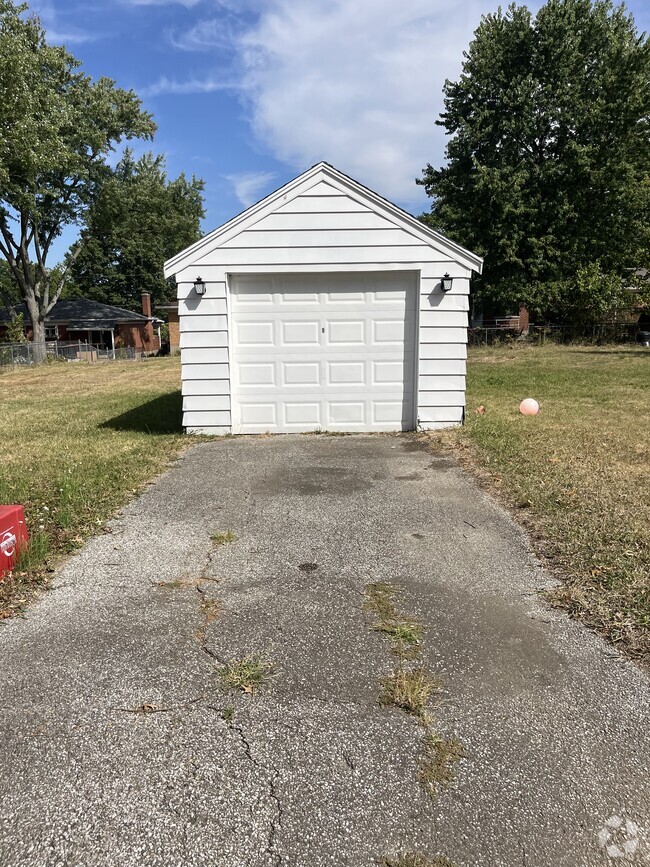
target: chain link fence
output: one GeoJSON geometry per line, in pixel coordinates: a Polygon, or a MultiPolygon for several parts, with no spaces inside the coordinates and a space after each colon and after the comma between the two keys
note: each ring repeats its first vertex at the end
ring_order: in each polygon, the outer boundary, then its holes
{"type": "MultiPolygon", "coordinates": [[[[103,349],[83,341],[47,341],[45,345],[45,355],[48,361],[54,362],[58,361],[65,362],[131,360],[142,358],[146,354],[129,347],[110,349],[103,349]]],[[[43,344],[35,344],[31,342],[16,344],[0,344],[0,366],[19,365],[30,365],[34,363],[35,350],[40,346],[42,351],[43,344]]]]}
{"type": "Polygon", "coordinates": [[[476,327],[468,329],[468,342],[470,346],[481,346],[500,345],[517,342],[525,342],[532,344],[556,343],[560,344],[579,343],[595,345],[635,343],[640,329],[637,324],[619,323],[602,323],[597,325],[583,326],[530,326],[528,334],[521,334],[515,329],[500,327],[476,327]]]}

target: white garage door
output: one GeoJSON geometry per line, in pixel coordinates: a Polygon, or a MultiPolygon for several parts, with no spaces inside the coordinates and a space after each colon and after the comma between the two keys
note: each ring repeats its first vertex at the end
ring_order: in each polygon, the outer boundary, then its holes
{"type": "Polygon", "coordinates": [[[234,277],[231,298],[232,326],[232,405],[234,433],[329,431],[394,431],[414,428],[416,285],[414,274],[382,273],[234,277]]]}

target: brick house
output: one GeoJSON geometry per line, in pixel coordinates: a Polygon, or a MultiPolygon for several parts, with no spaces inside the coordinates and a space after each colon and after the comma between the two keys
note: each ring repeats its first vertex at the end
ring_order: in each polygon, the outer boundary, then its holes
{"type": "MultiPolygon", "coordinates": [[[[103,350],[131,348],[137,352],[151,353],[160,350],[159,327],[162,321],[152,316],[150,295],[146,291],[142,295],[142,314],[81,297],[58,301],[47,316],[45,322],[47,341],[82,341],[103,350]]],[[[25,304],[15,305],[15,312],[23,314],[26,325],[26,337],[32,339],[31,319],[25,304]]],[[[11,316],[8,310],[0,307],[0,341],[4,338],[11,316]]]]}
{"type": "Polygon", "coordinates": [[[165,311],[168,317],[167,321],[169,336],[170,355],[180,351],[180,330],[178,306],[178,301],[165,305],[158,305],[156,310],[165,311]]]}

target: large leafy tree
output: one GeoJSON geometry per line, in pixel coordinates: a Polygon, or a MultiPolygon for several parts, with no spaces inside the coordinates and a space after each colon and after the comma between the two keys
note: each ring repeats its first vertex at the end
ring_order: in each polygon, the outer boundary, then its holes
{"type": "Polygon", "coordinates": [[[62,47],[48,45],[38,17],[29,17],[27,5],[0,0],[0,252],[7,261],[31,316],[37,359],[44,355],[44,319],[63,291],[70,265],[53,273],[47,264],[52,244],[67,224],[80,224],[110,171],[105,157],[121,139],[152,136],[156,127],[133,91],[123,91],[107,78],[93,81],[79,70],[79,62],[62,47]]]}
{"type": "Polygon", "coordinates": [[[204,214],[202,193],[204,182],[194,177],[187,179],[184,174],[173,180],[167,179],[164,157],[147,154],[136,160],[132,152],[127,149],[111,176],[103,185],[100,193],[88,212],[87,226],[81,236],[79,252],[73,247],[71,272],[74,291],[87,297],[129,308],[139,309],[141,291],[150,291],[154,304],[175,297],[175,291],[163,278],[163,262],[201,237],[200,222],[204,214]]]}
{"type": "MultiPolygon", "coordinates": [[[[433,199],[431,212],[422,219],[485,256],[485,274],[478,290],[485,305],[512,306],[525,302],[539,312],[555,307],[556,299],[577,287],[577,274],[596,265],[602,274],[623,277],[627,271],[648,261],[650,244],[650,45],[645,35],[638,35],[632,15],[604,0],[549,0],[534,18],[526,7],[513,5],[483,18],[466,54],[460,79],[445,82],[445,110],[438,121],[449,133],[446,167],[427,166],[418,182],[433,199]]],[[[593,287],[610,284],[592,280],[593,287]]]]}

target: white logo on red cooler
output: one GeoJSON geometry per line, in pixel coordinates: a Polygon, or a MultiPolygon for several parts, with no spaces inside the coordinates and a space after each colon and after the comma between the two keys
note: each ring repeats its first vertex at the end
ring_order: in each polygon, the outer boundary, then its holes
{"type": "Polygon", "coordinates": [[[2,554],[8,558],[12,558],[15,552],[17,540],[16,535],[10,530],[6,530],[0,541],[0,550],[2,554]]]}

